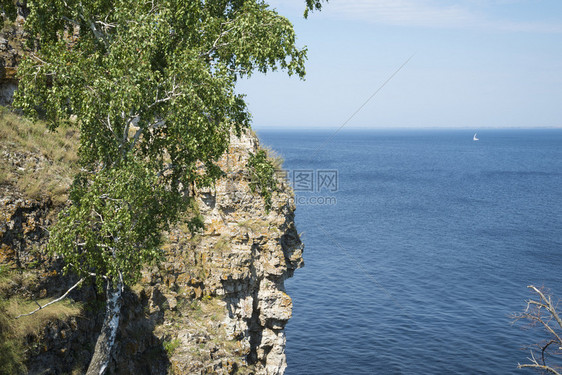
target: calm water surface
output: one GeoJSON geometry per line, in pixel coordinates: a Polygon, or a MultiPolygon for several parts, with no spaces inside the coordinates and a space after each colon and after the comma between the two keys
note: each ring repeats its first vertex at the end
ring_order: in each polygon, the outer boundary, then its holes
{"type": "Polygon", "coordinates": [[[524,310],[524,299],[530,296],[526,285],[548,286],[558,297],[562,293],[562,130],[504,130],[479,132],[480,141],[473,143],[471,131],[350,131],[341,133],[316,156],[315,152],[331,134],[324,132],[258,132],[263,141],[284,156],[286,168],[293,172],[303,170],[337,170],[339,183],[338,191],[298,192],[297,226],[305,243],[305,267],[285,283],[294,303],[293,317],[287,327],[288,375],[333,374],[529,374],[516,368],[518,362],[525,362],[528,354],[523,347],[539,340],[541,332],[513,326],[509,315],[524,310]],[[321,205],[309,204],[312,197],[336,198],[337,202],[321,205]]]}

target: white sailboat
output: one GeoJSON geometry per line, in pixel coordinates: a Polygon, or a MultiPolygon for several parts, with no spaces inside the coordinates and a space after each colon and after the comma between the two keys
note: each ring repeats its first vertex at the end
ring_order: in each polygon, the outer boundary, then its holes
{"type": "Polygon", "coordinates": [[[475,133],[473,137],[473,141],[477,141],[480,139],[478,138],[477,137],[477,133],[475,133]]]}

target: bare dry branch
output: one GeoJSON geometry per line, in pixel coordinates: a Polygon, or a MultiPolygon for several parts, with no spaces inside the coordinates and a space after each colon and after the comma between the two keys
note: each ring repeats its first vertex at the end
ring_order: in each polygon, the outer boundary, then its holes
{"type": "Polygon", "coordinates": [[[552,298],[542,290],[532,285],[528,286],[539,298],[526,300],[527,306],[524,312],[516,316],[515,319],[519,320],[523,319],[527,320],[532,324],[538,324],[544,328],[551,337],[543,343],[537,345],[540,350],[540,360],[535,356],[535,352],[531,349],[531,356],[529,359],[530,363],[526,364],[518,364],[518,368],[531,368],[557,375],[562,375],[557,368],[547,365],[546,360],[546,355],[551,351],[551,347],[562,347],[562,334],[560,331],[562,328],[562,322],[556,310],[557,306],[552,302],[552,298]],[[554,321],[558,325],[550,323],[554,321]]]}
{"type": "Polygon", "coordinates": [[[81,284],[81,283],[86,279],[82,278],[75,284],[70,288],[60,297],[42,306],[40,305],[35,301],[38,305],[39,307],[31,312],[25,314],[21,314],[15,317],[15,319],[19,319],[21,317],[29,316],[49,306],[62,300],[67,297],[70,292],[81,284]]]}

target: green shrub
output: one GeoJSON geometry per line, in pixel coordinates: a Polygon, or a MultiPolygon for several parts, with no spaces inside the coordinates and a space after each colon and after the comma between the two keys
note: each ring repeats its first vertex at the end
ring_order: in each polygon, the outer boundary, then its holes
{"type": "Polygon", "coordinates": [[[169,356],[171,356],[174,352],[180,345],[181,343],[179,339],[173,339],[175,340],[168,341],[164,341],[163,344],[164,349],[168,355],[169,356]]]}
{"type": "Polygon", "coordinates": [[[250,186],[252,192],[257,192],[264,198],[266,211],[271,210],[272,198],[272,194],[276,189],[276,185],[275,175],[276,169],[271,160],[269,159],[266,150],[261,149],[255,154],[251,154],[248,162],[248,166],[250,170],[251,179],[250,186]]]}

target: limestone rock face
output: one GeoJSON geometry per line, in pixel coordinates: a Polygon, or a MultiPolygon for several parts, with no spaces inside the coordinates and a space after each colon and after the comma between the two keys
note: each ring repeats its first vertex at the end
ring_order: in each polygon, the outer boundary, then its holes
{"type": "MultiPolygon", "coordinates": [[[[230,150],[219,163],[226,173],[225,177],[219,180],[213,189],[199,190],[196,195],[200,211],[205,223],[204,231],[191,246],[181,246],[182,229],[171,232],[169,253],[177,256],[183,254],[189,259],[190,266],[185,266],[185,261],[170,262],[167,266],[171,271],[164,283],[195,297],[201,295],[219,298],[227,312],[220,324],[224,330],[226,340],[238,342],[246,362],[258,374],[282,374],[286,366],[284,326],[292,316],[292,301],[285,292],[284,281],[303,265],[302,255],[303,247],[294,224],[294,209],[292,190],[282,181],[278,181],[280,192],[274,194],[270,211],[266,212],[265,203],[259,195],[252,193],[246,165],[251,154],[257,152],[259,145],[256,137],[247,133],[239,137],[232,136],[230,150]]],[[[191,368],[182,366],[183,356],[171,356],[172,363],[182,374],[191,368]]],[[[195,337],[183,334],[181,338],[182,343],[186,348],[194,343],[195,337]]]]}
{"type": "MultiPolygon", "coordinates": [[[[239,137],[232,136],[230,149],[219,162],[225,174],[212,189],[194,189],[199,212],[205,224],[204,229],[194,234],[189,231],[186,224],[180,224],[168,233],[164,259],[159,265],[144,270],[141,282],[124,293],[122,319],[117,337],[114,358],[108,369],[111,374],[248,374],[281,375],[286,368],[284,327],[292,314],[292,300],[285,292],[284,281],[303,265],[302,255],[303,247],[294,224],[294,207],[292,191],[283,181],[278,181],[278,191],[273,194],[271,208],[266,212],[264,199],[251,191],[247,161],[259,148],[258,138],[248,131],[239,137]]],[[[0,199],[0,265],[11,269],[24,268],[41,260],[34,269],[36,285],[14,281],[7,290],[0,290],[0,297],[6,298],[15,293],[34,298],[55,297],[76,280],[59,275],[60,264],[46,259],[44,252],[49,226],[56,216],[57,209],[51,202],[27,199],[12,186],[5,184],[0,186],[3,193],[0,199]]],[[[90,358],[103,315],[103,296],[90,284],[72,293],[72,298],[85,304],[86,308],[81,315],[49,324],[44,331],[32,339],[27,361],[29,373],[81,373],[89,360],[78,363],[77,358],[90,358]]]]}

